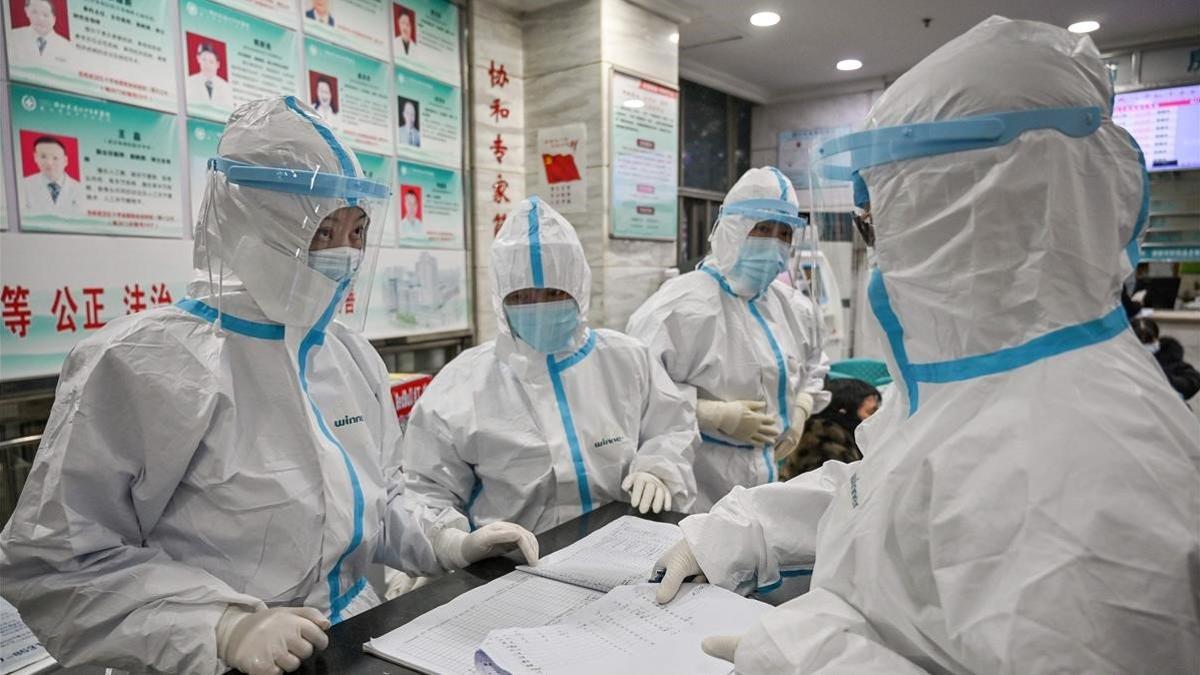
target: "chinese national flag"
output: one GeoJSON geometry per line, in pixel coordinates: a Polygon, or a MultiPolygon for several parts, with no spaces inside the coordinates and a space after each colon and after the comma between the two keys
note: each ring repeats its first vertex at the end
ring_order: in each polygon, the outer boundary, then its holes
{"type": "Polygon", "coordinates": [[[547,184],[553,184],[581,180],[580,174],[575,163],[574,156],[569,154],[543,154],[547,184]]]}

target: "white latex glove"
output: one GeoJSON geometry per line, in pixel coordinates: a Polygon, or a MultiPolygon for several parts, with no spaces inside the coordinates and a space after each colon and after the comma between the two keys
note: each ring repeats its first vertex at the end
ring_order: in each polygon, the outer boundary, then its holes
{"type": "Polygon", "coordinates": [[[781,461],[795,452],[801,440],[804,427],[810,415],[814,400],[811,394],[804,392],[798,392],[789,428],[779,437],[774,449],[775,462],[781,461]]]}
{"type": "Polygon", "coordinates": [[[740,636],[728,635],[716,635],[703,638],[701,645],[702,650],[708,655],[733,663],[736,650],[740,641],[740,636]]]}
{"type": "Polygon", "coordinates": [[[706,581],[695,556],[685,539],[681,539],[661,556],[655,565],[653,576],[657,576],[659,571],[665,571],[656,594],[656,599],[659,604],[665,604],[675,597],[684,581],[689,577],[696,577],[693,581],[699,583],[706,581]]]}
{"type": "Polygon", "coordinates": [[[278,607],[251,612],[239,606],[229,605],[216,626],[218,657],[227,665],[249,675],[279,675],[297,670],[302,660],[327,647],[329,639],[324,632],[331,624],[318,609],[310,607],[278,607]]]}
{"type": "Polygon", "coordinates": [[[432,542],[436,556],[441,564],[449,569],[458,569],[483,559],[501,555],[519,547],[528,565],[535,565],[538,559],[538,543],[535,535],[520,526],[506,522],[497,522],[489,524],[470,533],[452,528],[446,528],[437,533],[432,542]]]}
{"type": "Polygon", "coordinates": [[[779,433],[775,418],[761,413],[766,407],[765,402],[753,401],[714,401],[701,399],[697,401],[697,419],[701,430],[711,432],[715,430],[740,442],[759,446],[774,442],[779,433]]]}
{"type": "Polygon", "coordinates": [[[427,584],[430,577],[418,576],[410,576],[397,570],[387,567],[385,570],[385,579],[386,587],[384,599],[389,600],[393,599],[427,584]]]}
{"type": "Polygon", "coordinates": [[[640,513],[644,514],[651,510],[655,513],[659,513],[665,510],[669,511],[671,507],[671,496],[670,491],[664,482],[652,474],[645,472],[634,472],[626,476],[620,488],[630,494],[630,504],[638,509],[640,513]]]}

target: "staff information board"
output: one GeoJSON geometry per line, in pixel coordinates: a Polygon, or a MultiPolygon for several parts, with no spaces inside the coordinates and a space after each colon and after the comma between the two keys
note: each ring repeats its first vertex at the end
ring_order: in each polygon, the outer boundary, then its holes
{"type": "Polygon", "coordinates": [[[189,115],[225,122],[236,107],[258,98],[287,95],[295,90],[298,69],[295,57],[295,33],[272,23],[227,8],[207,0],[186,0],[182,7],[184,91],[189,115]]]}
{"type": "Polygon", "coordinates": [[[357,150],[388,153],[392,145],[390,102],[387,92],[387,84],[390,68],[386,63],[333,45],[309,38],[306,42],[308,102],[357,150]]]}
{"type": "Polygon", "coordinates": [[[217,154],[225,123],[236,106],[262,96],[292,95],[314,107],[357,154],[365,175],[393,186],[394,205],[378,224],[390,249],[370,310],[372,339],[469,328],[465,219],[468,208],[463,169],[461,8],[448,0],[0,0],[7,70],[0,74],[5,162],[0,188],[0,229],[3,243],[0,380],[53,376],[76,341],[120,315],[142,311],[180,298],[192,273],[192,239],[206,191],[208,160],[217,154]]]}
{"type": "Polygon", "coordinates": [[[124,2],[120,0],[40,0],[28,3],[23,0],[7,0],[4,5],[7,52],[11,79],[69,91],[173,112],[176,105],[175,54],[170,32],[171,2],[124,2]]]}
{"type": "Polygon", "coordinates": [[[677,231],[678,159],[678,91],[649,81],[613,71],[611,84],[612,202],[611,238],[675,240],[677,231]]]}
{"type": "Polygon", "coordinates": [[[11,121],[21,229],[30,231],[175,237],[181,237],[178,142],[175,116],[145,109],[38,88],[13,85],[10,90],[11,121]]]}

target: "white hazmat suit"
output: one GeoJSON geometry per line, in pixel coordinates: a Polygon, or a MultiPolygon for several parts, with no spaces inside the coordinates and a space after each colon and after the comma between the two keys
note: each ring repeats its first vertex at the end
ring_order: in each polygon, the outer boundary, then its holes
{"type": "Polygon", "coordinates": [[[492,246],[493,304],[500,330],[496,339],[464,352],[441,371],[415,406],[406,428],[403,456],[409,489],[437,506],[451,506],[467,513],[474,527],[505,519],[540,532],[612,501],[626,499],[621,482],[630,473],[646,472],[660,479],[670,490],[673,510],[688,510],[694,496],[693,449],[698,437],[693,406],[641,343],[616,331],[587,328],[586,319],[591,291],[591,273],[572,225],[537,197],[523,201],[507,218],[492,246]],[[529,288],[550,288],[565,291],[577,302],[581,319],[565,351],[545,355],[513,335],[502,301],[510,292],[529,288]]]}
{"type": "MultiPolygon", "coordinates": [[[[805,325],[792,303],[793,288],[777,280],[761,293],[748,296],[734,289],[727,277],[738,261],[739,252],[755,223],[770,219],[758,205],[778,202],[794,216],[798,210],[797,196],[789,181],[777,169],[755,168],[744,174],[725,197],[722,213],[711,237],[712,253],[698,269],[668,281],[631,316],[626,332],[644,341],[672,378],[694,400],[765,402],[765,413],[778,420],[777,429],[785,434],[797,420],[803,426],[795,411],[799,404],[806,418],[814,406],[811,392],[820,392],[821,353],[812,339],[812,326],[805,325]]],[[[705,511],[735,486],[753,486],[777,480],[777,467],[771,444],[750,445],[716,432],[705,432],[696,453],[695,468],[698,493],[695,511],[705,511]]]]}
{"type": "MultiPolygon", "coordinates": [[[[1200,672],[1200,425],[1171,391],[1126,324],[1117,293],[1133,262],[1149,199],[1141,156],[1126,132],[1108,119],[1112,90],[1104,65],[1091,40],[1048,25],[992,17],[931,54],[888,89],[870,112],[867,137],[979,143],[974,149],[925,155],[859,165],[876,228],[878,267],[870,291],[872,309],[886,335],[889,364],[896,378],[879,412],[859,426],[860,463],[831,462],[790,482],[733,492],[708,514],[683,520],[685,539],[708,580],[733,589],[767,586],[816,558],[810,593],[766,613],[735,647],[738,673],[883,672],[990,673],[1069,672],[1108,673],[1200,672]],[[1020,120],[1006,113],[1035,111],[1034,126],[1008,134],[1020,120]]],[[[895,157],[907,142],[875,144],[873,150],[895,157]]]]}
{"type": "Polygon", "coordinates": [[[356,161],[308,108],[291,97],[249,103],[233,114],[219,144],[221,168],[212,173],[196,244],[197,279],[179,304],[121,318],[80,342],[64,364],[51,417],[16,511],[0,537],[2,591],[54,657],[64,664],[99,663],[124,670],[193,673],[221,673],[215,628],[229,604],[259,611],[266,605],[315,607],[335,622],[380,602],[366,574],[374,562],[428,575],[445,570],[434,544],[441,528],[458,526],[462,516],[407,503],[399,459],[400,431],[383,362],[365,338],[330,319],[346,288],[305,265],[310,243],[322,217],[350,202],[371,213],[373,199],[386,205],[387,187],[364,181],[356,161]],[[255,180],[292,180],[291,190],[255,189],[255,180]],[[221,292],[207,280],[212,269],[225,269],[221,292]]]}

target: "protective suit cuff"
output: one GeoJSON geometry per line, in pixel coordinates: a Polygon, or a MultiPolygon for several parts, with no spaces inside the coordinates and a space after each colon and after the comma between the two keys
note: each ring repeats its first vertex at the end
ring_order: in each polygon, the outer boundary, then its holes
{"type": "Polygon", "coordinates": [[[797,393],[794,407],[796,412],[802,412],[803,419],[806,420],[810,417],[814,406],[814,397],[808,392],[801,391],[797,393]]]}
{"type": "Polygon", "coordinates": [[[448,570],[461,569],[469,564],[462,552],[464,539],[469,535],[466,531],[451,527],[445,527],[433,532],[432,543],[435,555],[440,565],[448,570]]]}

